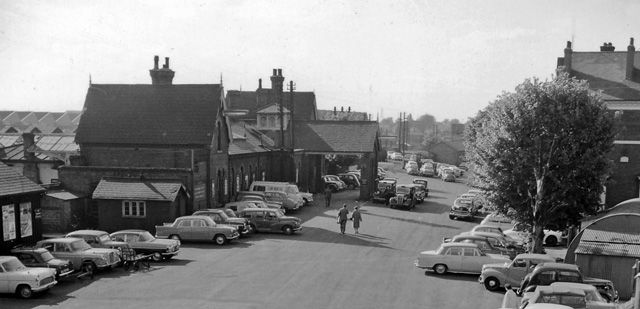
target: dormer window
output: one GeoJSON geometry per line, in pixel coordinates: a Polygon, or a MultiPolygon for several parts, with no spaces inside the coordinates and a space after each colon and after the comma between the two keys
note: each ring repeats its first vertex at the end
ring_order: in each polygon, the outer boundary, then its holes
{"type": "MultiPolygon", "coordinates": [[[[273,104],[257,111],[257,128],[260,130],[280,130],[281,119],[280,118],[281,114],[280,112],[279,105],[273,104]]],[[[288,126],[290,117],[290,113],[288,109],[284,108],[283,110],[284,118],[284,129],[286,130],[288,126]]]]}

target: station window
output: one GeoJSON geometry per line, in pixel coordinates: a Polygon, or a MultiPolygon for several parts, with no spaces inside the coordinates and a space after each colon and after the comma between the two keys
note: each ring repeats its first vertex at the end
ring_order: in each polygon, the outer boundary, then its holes
{"type": "Polygon", "coordinates": [[[146,217],[146,205],[144,201],[123,201],[122,208],[122,216],[125,217],[146,217]]]}

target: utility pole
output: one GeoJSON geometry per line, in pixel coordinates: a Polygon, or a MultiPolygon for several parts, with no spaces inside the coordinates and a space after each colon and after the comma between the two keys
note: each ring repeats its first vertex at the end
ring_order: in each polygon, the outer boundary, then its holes
{"type": "Polygon", "coordinates": [[[291,150],[291,161],[294,166],[295,167],[292,169],[293,177],[290,178],[294,180],[296,184],[299,182],[298,175],[299,172],[296,166],[295,161],[295,148],[294,137],[295,139],[294,132],[294,113],[295,109],[294,98],[295,83],[291,80],[289,83],[290,98],[290,102],[289,106],[290,114],[289,128],[291,141],[290,140],[291,150]]]}

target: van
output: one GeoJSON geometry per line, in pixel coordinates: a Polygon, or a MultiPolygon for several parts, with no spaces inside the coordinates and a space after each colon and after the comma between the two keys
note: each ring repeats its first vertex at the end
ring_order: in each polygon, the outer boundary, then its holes
{"type": "Polygon", "coordinates": [[[283,192],[287,194],[287,197],[296,203],[306,204],[298,189],[296,185],[283,182],[257,181],[255,181],[249,186],[249,191],[262,191],[260,192],[272,191],[283,192]]]}

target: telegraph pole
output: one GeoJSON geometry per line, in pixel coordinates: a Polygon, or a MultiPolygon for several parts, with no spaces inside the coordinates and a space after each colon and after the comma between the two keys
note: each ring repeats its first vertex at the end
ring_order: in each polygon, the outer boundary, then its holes
{"type": "Polygon", "coordinates": [[[294,98],[295,83],[292,81],[289,82],[290,100],[290,107],[289,105],[290,113],[290,121],[291,141],[291,145],[292,151],[295,149],[294,138],[295,137],[293,127],[294,123],[294,113],[295,109],[294,98]]]}

